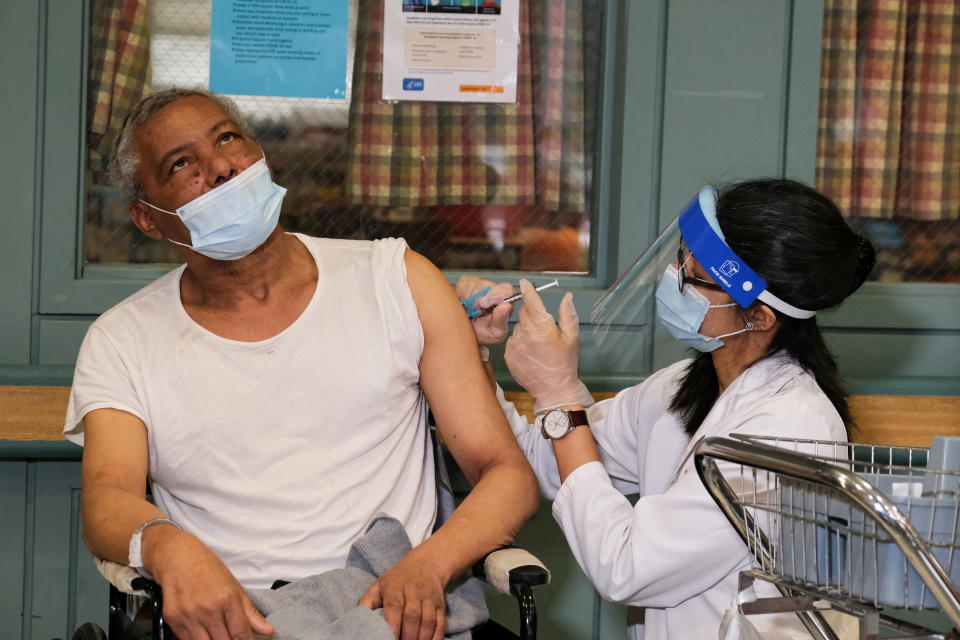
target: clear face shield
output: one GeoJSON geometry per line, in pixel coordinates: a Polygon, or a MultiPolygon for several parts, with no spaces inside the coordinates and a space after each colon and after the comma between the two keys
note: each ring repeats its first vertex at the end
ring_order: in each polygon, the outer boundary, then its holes
{"type": "MultiPolygon", "coordinates": [[[[691,355],[687,344],[695,344],[698,327],[688,327],[683,340],[676,340],[658,323],[658,306],[663,304],[663,290],[658,300],[658,287],[677,287],[670,297],[676,300],[677,296],[703,296],[687,288],[709,288],[727,293],[732,304],[712,305],[749,307],[756,299],[789,316],[802,319],[812,317],[816,312],[796,308],[772,294],[763,278],[753,271],[726,243],[715,214],[716,192],[712,187],[705,187],[662,232],[656,240],[610,288],[595,303],[591,316],[594,337],[599,351],[616,373],[650,372],[691,355]],[[684,265],[687,255],[692,254],[714,282],[694,279],[684,265]]],[[[670,318],[676,309],[659,309],[664,318],[670,319],[676,335],[677,318],[670,318]]],[[[706,341],[718,339],[699,336],[706,341]]],[[[716,349],[721,343],[710,345],[716,349]]]]}
{"type": "Polygon", "coordinates": [[[595,303],[591,315],[593,334],[600,354],[615,373],[650,372],[663,361],[676,361],[686,356],[686,346],[675,342],[658,324],[656,310],[656,290],[667,266],[676,263],[682,238],[677,217],[666,226],[657,238],[595,303]]]}

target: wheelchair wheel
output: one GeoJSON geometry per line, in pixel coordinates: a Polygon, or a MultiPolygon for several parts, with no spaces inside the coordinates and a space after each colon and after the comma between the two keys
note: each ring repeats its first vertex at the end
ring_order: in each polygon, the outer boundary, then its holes
{"type": "Polygon", "coordinates": [[[94,623],[85,623],[76,629],[76,630],[70,640],[107,640],[107,636],[101,627],[94,623]]]}

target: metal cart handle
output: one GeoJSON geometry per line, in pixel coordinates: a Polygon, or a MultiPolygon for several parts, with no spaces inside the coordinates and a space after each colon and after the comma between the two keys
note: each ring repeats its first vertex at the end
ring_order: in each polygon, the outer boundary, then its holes
{"type": "MultiPolygon", "coordinates": [[[[846,469],[777,447],[720,437],[710,437],[699,440],[695,448],[695,464],[698,474],[712,496],[743,539],[749,546],[749,530],[744,522],[752,522],[752,517],[740,503],[718,468],[714,459],[747,465],[821,485],[842,493],[872,517],[901,549],[913,567],[924,581],[955,627],[960,628],[960,591],[952,582],[907,518],[881,492],[859,475],[846,469]]],[[[769,542],[764,535],[761,539],[764,554],[773,552],[769,542]]]]}

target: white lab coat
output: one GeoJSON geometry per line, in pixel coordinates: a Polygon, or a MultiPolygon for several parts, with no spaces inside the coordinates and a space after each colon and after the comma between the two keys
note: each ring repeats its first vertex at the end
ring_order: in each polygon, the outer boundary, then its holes
{"type": "MultiPolygon", "coordinates": [[[[589,408],[587,415],[603,461],[579,466],[561,486],[551,444],[497,392],[515,435],[537,476],[544,496],[554,500],[553,512],[576,559],[601,596],[610,601],[645,608],[645,625],[630,626],[631,639],[717,639],[720,620],[736,593],[738,572],[749,565],[747,548],[703,487],[694,467],[692,451],[695,442],[702,436],[725,436],[734,432],[841,441],[847,438],[841,418],[811,376],[787,357],[772,357],[754,364],[724,391],[692,439],[684,433],[677,419],[667,409],[687,360],[662,369],[643,382],[589,408]],[[623,494],[641,495],[634,507],[623,494]]],[[[750,620],[764,636],[808,638],[794,614],[751,616],[750,620]]],[[[770,585],[758,583],[757,596],[778,595],[770,585]]],[[[725,474],[733,467],[720,465],[725,474]]]]}

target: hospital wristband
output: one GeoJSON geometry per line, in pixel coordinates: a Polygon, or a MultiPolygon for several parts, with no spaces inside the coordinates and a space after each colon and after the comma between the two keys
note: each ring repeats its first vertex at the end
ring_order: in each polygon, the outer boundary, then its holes
{"type": "Polygon", "coordinates": [[[131,537],[128,550],[128,565],[133,568],[145,573],[142,558],[142,534],[150,527],[161,524],[168,524],[182,531],[182,527],[167,517],[160,517],[148,520],[141,524],[131,537]]]}

